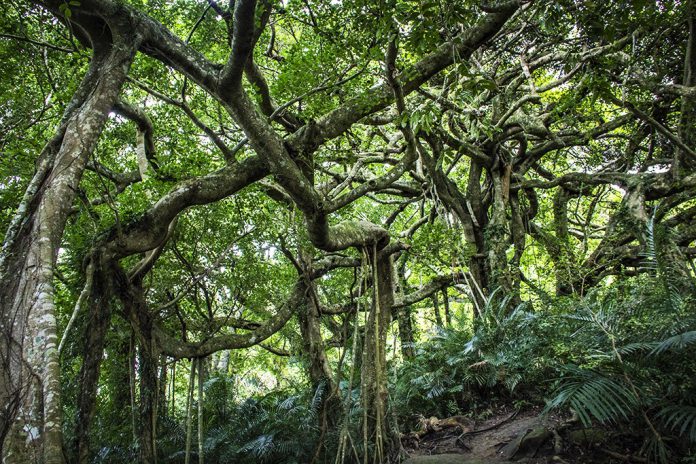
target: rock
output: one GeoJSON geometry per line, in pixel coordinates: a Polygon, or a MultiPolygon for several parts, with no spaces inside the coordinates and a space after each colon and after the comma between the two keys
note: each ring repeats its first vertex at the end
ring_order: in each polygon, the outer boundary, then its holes
{"type": "Polygon", "coordinates": [[[419,456],[415,456],[406,460],[401,464],[495,464],[512,464],[507,461],[498,461],[494,459],[489,460],[467,457],[466,455],[456,454],[440,454],[442,455],[419,456]]]}
{"type": "Polygon", "coordinates": [[[544,427],[539,427],[534,429],[530,429],[526,432],[520,435],[514,440],[509,443],[501,450],[502,455],[508,459],[518,459],[524,457],[530,457],[534,456],[541,446],[552,437],[552,432],[544,427]]]}

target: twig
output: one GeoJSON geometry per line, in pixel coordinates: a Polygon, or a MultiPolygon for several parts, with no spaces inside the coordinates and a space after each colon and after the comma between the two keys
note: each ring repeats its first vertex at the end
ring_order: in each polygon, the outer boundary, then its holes
{"type": "Polygon", "coordinates": [[[0,38],[11,39],[27,42],[39,46],[49,48],[53,50],[62,52],[67,53],[74,53],[78,50],[69,49],[48,43],[35,40],[29,38],[11,34],[4,33],[0,33],[0,38]]]}

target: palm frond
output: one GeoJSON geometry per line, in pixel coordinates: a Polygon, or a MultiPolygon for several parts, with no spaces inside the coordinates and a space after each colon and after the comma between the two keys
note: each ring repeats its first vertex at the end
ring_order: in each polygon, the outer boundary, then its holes
{"type": "Polygon", "coordinates": [[[630,355],[639,352],[643,352],[654,349],[656,346],[656,342],[634,342],[617,348],[617,352],[622,355],[630,355]]]}
{"type": "Polygon", "coordinates": [[[679,435],[687,435],[690,441],[696,442],[696,407],[683,405],[670,405],[664,407],[657,413],[656,417],[661,420],[664,427],[671,430],[677,431],[679,435]]]}
{"type": "Polygon", "coordinates": [[[615,422],[620,419],[628,419],[632,412],[638,406],[638,399],[628,387],[618,381],[599,372],[578,368],[574,366],[567,367],[571,374],[566,378],[555,392],[555,397],[547,404],[546,411],[561,406],[568,406],[577,412],[580,419],[585,426],[589,426],[593,418],[601,422],[615,422]]]}
{"type": "Polygon", "coordinates": [[[240,449],[240,452],[250,454],[257,458],[263,459],[273,451],[274,447],[274,434],[265,434],[257,437],[243,445],[240,449]]]}
{"type": "Polygon", "coordinates": [[[649,354],[654,355],[663,353],[667,351],[676,350],[680,350],[691,344],[696,343],[696,331],[689,331],[672,336],[658,343],[649,354]]]}
{"type": "Polygon", "coordinates": [[[327,391],[328,382],[326,380],[322,380],[317,386],[314,392],[314,394],[310,403],[309,412],[316,415],[319,411],[324,400],[325,395],[327,391]]]}
{"type": "Polygon", "coordinates": [[[655,234],[654,213],[647,222],[645,231],[646,243],[644,250],[639,254],[642,258],[640,265],[640,269],[650,272],[652,275],[656,275],[658,271],[657,249],[656,247],[655,234]]]}

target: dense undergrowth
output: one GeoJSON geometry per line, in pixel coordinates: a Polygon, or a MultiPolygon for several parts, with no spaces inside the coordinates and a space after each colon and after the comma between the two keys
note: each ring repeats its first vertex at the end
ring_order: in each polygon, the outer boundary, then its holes
{"type": "Polygon", "coordinates": [[[594,292],[581,299],[564,298],[540,304],[538,308],[523,305],[506,314],[500,307],[489,307],[473,330],[444,330],[420,347],[415,359],[400,368],[394,396],[400,417],[407,419],[413,412],[440,417],[463,414],[484,418],[498,406],[505,405],[522,408],[534,405],[545,406],[545,413],[557,409],[572,410],[586,427],[593,423],[605,424],[618,431],[636,434],[644,444],[640,451],[656,462],[674,462],[675,457],[693,452],[696,441],[696,359],[690,355],[696,345],[696,319],[691,300],[683,297],[655,276],[645,275],[617,282],[609,288],[594,292]]]}
{"type": "MultiPolygon", "coordinates": [[[[415,358],[405,361],[393,360],[389,367],[391,416],[403,433],[415,429],[418,416],[446,417],[461,414],[483,420],[502,407],[521,409],[542,406],[545,414],[556,410],[574,414],[583,426],[600,425],[642,445],[635,452],[647,457],[650,462],[694,462],[687,457],[696,451],[696,358],[692,355],[696,342],[696,314],[692,295],[673,284],[669,270],[660,267],[654,251],[644,260],[649,272],[617,280],[582,297],[548,298],[511,307],[510,298],[497,298],[494,293],[480,317],[457,328],[438,328],[435,335],[417,345],[415,358]]],[[[360,439],[361,412],[357,387],[348,392],[348,381],[339,382],[344,411],[331,417],[332,428],[322,430],[321,404],[326,392],[323,388],[313,390],[302,383],[263,395],[239,399],[234,392],[234,381],[223,375],[214,375],[205,382],[203,417],[205,462],[305,463],[310,462],[348,462],[362,454],[360,439]],[[344,461],[336,461],[341,434],[349,440],[344,461]]],[[[164,413],[159,420],[159,448],[163,463],[184,463],[186,431],[184,416],[164,413]]],[[[138,455],[131,445],[128,423],[119,427],[101,431],[100,441],[114,443],[100,449],[95,462],[129,462],[138,455]]],[[[192,462],[197,462],[198,445],[192,447],[192,462]]]]}
{"type": "MultiPolygon", "coordinates": [[[[619,432],[632,434],[644,444],[640,452],[656,462],[671,462],[694,451],[696,441],[696,359],[689,355],[696,344],[696,318],[689,299],[677,294],[660,275],[644,275],[625,279],[581,298],[562,298],[506,310],[506,304],[491,304],[472,328],[444,329],[417,347],[416,358],[392,368],[390,390],[392,405],[402,431],[414,429],[416,415],[444,417],[461,414],[484,419],[502,405],[518,408],[543,405],[546,409],[573,410],[583,424],[602,423],[619,432]]],[[[205,383],[205,462],[301,463],[334,461],[339,432],[321,435],[319,412],[323,391],[310,391],[304,385],[242,400],[235,399],[229,379],[214,376],[205,383]]],[[[180,417],[161,416],[160,449],[164,463],[184,462],[185,427],[180,417]]],[[[347,433],[358,438],[360,417],[357,391],[352,391],[347,433]]],[[[103,447],[98,462],[126,461],[133,450],[103,447]]]]}

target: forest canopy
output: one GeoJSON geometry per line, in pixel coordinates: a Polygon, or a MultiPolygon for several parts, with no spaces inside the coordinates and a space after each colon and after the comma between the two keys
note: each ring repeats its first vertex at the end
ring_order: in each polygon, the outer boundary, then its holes
{"type": "MultiPolygon", "coordinates": [[[[412,0],[8,0],[0,11],[0,223],[5,234],[0,255],[0,451],[3,463],[237,462],[398,463],[449,424],[444,418],[487,419],[502,411],[522,411],[566,421],[545,431],[543,443],[563,462],[692,462],[696,446],[696,286],[696,1],[688,0],[598,2],[590,0],[416,1],[412,0]],[[600,431],[606,442],[584,460],[571,460],[576,429],[600,431]]],[[[479,432],[458,419],[457,451],[474,453],[466,441],[479,432]]]]}

